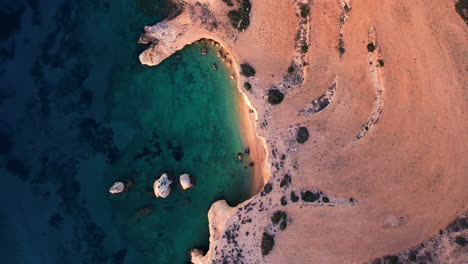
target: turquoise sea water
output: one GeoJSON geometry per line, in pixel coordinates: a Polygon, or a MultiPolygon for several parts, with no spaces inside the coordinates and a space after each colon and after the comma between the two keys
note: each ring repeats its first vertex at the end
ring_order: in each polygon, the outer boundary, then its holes
{"type": "Polygon", "coordinates": [[[185,263],[189,261],[188,250],[193,247],[208,249],[208,230],[207,211],[214,201],[225,198],[232,206],[248,198],[252,171],[247,165],[249,160],[238,162],[235,155],[245,149],[238,126],[236,107],[239,97],[227,70],[211,48],[207,56],[200,55],[201,44],[188,46],[155,68],[138,63],[138,55],[145,47],[135,43],[144,25],[151,25],[163,19],[172,7],[168,2],[155,0],[75,1],[56,0],[40,1],[2,1],[0,12],[3,27],[0,37],[0,174],[4,188],[0,193],[0,253],[4,263],[185,263]],[[152,192],[152,184],[161,171],[167,171],[174,181],[172,193],[167,199],[156,199],[152,192]],[[131,180],[133,184],[125,194],[114,196],[109,194],[108,189],[115,180],[131,180]],[[183,192],[178,185],[178,176],[184,172],[191,173],[197,186],[183,192]],[[150,208],[152,212],[144,216],[138,212],[143,208],[150,208]],[[218,63],[218,72],[211,68],[211,63],[218,63]]]}

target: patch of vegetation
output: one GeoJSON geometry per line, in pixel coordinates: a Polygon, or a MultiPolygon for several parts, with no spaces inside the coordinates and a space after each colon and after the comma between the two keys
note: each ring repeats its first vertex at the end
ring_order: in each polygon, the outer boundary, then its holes
{"type": "Polygon", "coordinates": [[[290,73],[294,72],[294,68],[295,67],[291,66],[289,67],[288,68],[288,73],[290,73]]]}
{"type": "Polygon", "coordinates": [[[285,174],[283,179],[281,180],[280,185],[281,188],[289,185],[290,182],[291,184],[291,178],[289,174],[285,174]]]}
{"type": "Polygon", "coordinates": [[[467,241],[464,237],[460,236],[457,236],[455,240],[455,242],[459,245],[463,246],[467,245],[467,241]]]}
{"type": "Polygon", "coordinates": [[[344,42],[342,38],[339,39],[338,50],[341,56],[345,53],[344,42]]]}
{"type": "Polygon", "coordinates": [[[227,4],[227,6],[228,6],[232,7],[233,5],[233,4],[232,0],[221,0],[227,4]]]}
{"type": "Polygon", "coordinates": [[[227,15],[231,23],[234,27],[237,27],[241,21],[242,18],[240,12],[237,10],[232,10],[228,11],[227,15]]]}
{"type": "Polygon", "coordinates": [[[234,27],[240,31],[245,31],[248,27],[250,24],[250,20],[251,4],[249,0],[241,0],[240,3],[240,8],[236,10],[232,10],[228,11],[227,15],[230,20],[230,21],[233,26],[234,27]]]}
{"type": "Polygon", "coordinates": [[[328,197],[327,196],[323,196],[322,198],[322,202],[325,203],[329,203],[330,201],[328,197]]]}
{"type": "Polygon", "coordinates": [[[255,76],[256,72],[254,68],[250,65],[248,63],[244,63],[240,65],[241,67],[241,74],[247,77],[255,76]]]}
{"type": "Polygon", "coordinates": [[[376,48],[374,44],[371,42],[367,44],[367,50],[370,52],[374,52],[376,48]]]}
{"type": "Polygon", "coordinates": [[[394,264],[398,264],[399,262],[398,263],[399,258],[396,256],[387,256],[382,259],[384,259],[384,263],[394,264]]]}
{"type": "Polygon", "coordinates": [[[297,130],[296,137],[296,141],[301,144],[305,143],[308,139],[309,137],[309,133],[307,128],[305,127],[301,127],[297,130]]]}
{"type": "Polygon", "coordinates": [[[281,211],[276,211],[271,218],[273,224],[278,224],[282,218],[283,212],[281,211]]]}
{"type": "Polygon", "coordinates": [[[307,44],[303,44],[301,47],[301,52],[303,53],[307,53],[308,52],[308,48],[309,48],[307,44]]]}
{"type": "Polygon", "coordinates": [[[301,197],[303,201],[308,202],[313,202],[317,201],[319,197],[317,197],[319,196],[311,191],[305,191],[307,192],[302,193],[301,197]]]}
{"type": "Polygon", "coordinates": [[[417,259],[416,255],[410,255],[409,258],[410,261],[416,262],[417,260],[417,259]]]}
{"type": "Polygon", "coordinates": [[[286,206],[287,205],[287,201],[285,196],[284,195],[281,199],[281,204],[282,206],[286,206]]]}
{"type": "Polygon", "coordinates": [[[384,61],[381,59],[380,59],[376,62],[378,62],[379,66],[383,67],[384,65],[384,61]]]}
{"type": "Polygon", "coordinates": [[[287,222],[286,221],[282,221],[280,225],[280,229],[283,230],[285,230],[287,226],[287,222]]]}
{"type": "Polygon", "coordinates": [[[275,244],[274,237],[273,235],[269,235],[268,233],[264,232],[262,236],[261,249],[262,254],[263,256],[268,255],[273,248],[275,244]]]}
{"type": "Polygon", "coordinates": [[[347,14],[351,9],[347,4],[345,4],[344,9],[344,10],[347,14]]]}
{"type": "Polygon", "coordinates": [[[301,17],[303,18],[307,18],[310,14],[310,9],[309,5],[305,4],[301,4],[300,7],[301,13],[301,17]]]}
{"type": "Polygon", "coordinates": [[[263,191],[267,194],[271,192],[273,188],[272,184],[271,183],[267,183],[264,187],[263,191]]]}
{"type": "Polygon", "coordinates": [[[245,82],[244,85],[244,89],[248,91],[250,91],[252,87],[250,83],[249,82],[245,82]]]}
{"type": "Polygon", "coordinates": [[[468,1],[466,0],[459,0],[459,1],[455,3],[455,9],[456,11],[465,22],[468,22],[468,18],[466,15],[465,17],[464,9],[468,9],[468,1]]]}
{"type": "Polygon", "coordinates": [[[294,191],[292,191],[291,194],[291,201],[295,203],[296,202],[299,200],[299,196],[296,195],[294,191]]]}
{"type": "Polygon", "coordinates": [[[277,89],[270,89],[268,93],[268,102],[273,105],[279,104],[283,101],[284,97],[283,93],[277,89]]]}

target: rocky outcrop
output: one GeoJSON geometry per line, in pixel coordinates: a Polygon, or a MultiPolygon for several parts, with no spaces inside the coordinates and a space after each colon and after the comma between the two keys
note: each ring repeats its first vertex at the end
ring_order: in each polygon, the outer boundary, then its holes
{"type": "Polygon", "coordinates": [[[166,198],[170,194],[171,188],[170,186],[172,182],[168,177],[169,176],[165,173],[163,173],[154,183],[153,185],[154,193],[156,197],[166,198]]]}
{"type": "Polygon", "coordinates": [[[125,189],[125,184],[122,182],[115,182],[111,187],[109,190],[109,192],[113,194],[117,194],[123,192],[125,189]]]}
{"type": "Polygon", "coordinates": [[[190,175],[186,173],[185,173],[181,175],[180,176],[180,184],[184,190],[191,188],[194,185],[191,182],[190,175]]]}

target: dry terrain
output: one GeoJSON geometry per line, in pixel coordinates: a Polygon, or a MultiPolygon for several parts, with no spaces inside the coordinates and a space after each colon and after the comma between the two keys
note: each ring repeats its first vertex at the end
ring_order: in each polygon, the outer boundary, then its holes
{"type": "MultiPolygon", "coordinates": [[[[239,31],[231,25],[226,14],[240,5],[234,0],[234,8],[219,0],[190,0],[179,4],[182,8],[174,16],[152,27],[147,27],[139,42],[153,44],[139,57],[143,64],[155,65],[186,45],[203,38],[215,40],[232,71],[232,77],[238,80],[239,88],[246,96],[243,127],[256,160],[257,171],[254,189],[256,196],[235,208],[230,208],[222,201],[216,202],[210,210],[210,249],[204,257],[199,251],[192,251],[192,261],[196,263],[345,263],[361,263],[416,247],[428,239],[438,236],[440,231],[467,211],[468,198],[467,119],[467,25],[456,12],[454,0],[352,0],[274,0],[251,0],[250,24],[245,31],[239,31]],[[284,100],[275,106],[268,103],[269,89],[278,89],[284,96],[284,100]],[[265,233],[275,241],[271,251],[262,253],[261,245],[265,233]],[[251,64],[257,73],[251,77],[242,76],[240,65],[244,63],[251,64]],[[307,128],[309,138],[303,143],[297,143],[296,136],[300,126],[307,128]],[[275,225],[272,217],[278,209],[284,213],[275,225]],[[243,87],[248,81],[253,89],[248,91],[243,87]],[[255,113],[247,113],[251,106],[255,113]]],[[[467,238],[466,215],[460,228],[439,241],[445,253],[437,253],[428,263],[462,263],[467,260],[467,249],[454,241],[455,235],[467,238]]],[[[400,255],[399,262],[409,261],[408,256],[400,255]]]]}

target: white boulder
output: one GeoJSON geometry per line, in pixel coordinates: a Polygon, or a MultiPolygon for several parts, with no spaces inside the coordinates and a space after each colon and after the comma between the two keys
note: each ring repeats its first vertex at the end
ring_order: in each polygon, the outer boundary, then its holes
{"type": "Polygon", "coordinates": [[[158,197],[166,198],[170,194],[171,188],[170,186],[172,182],[168,177],[169,176],[165,173],[163,173],[158,179],[154,181],[153,187],[155,196],[158,197]]]}
{"type": "Polygon", "coordinates": [[[180,183],[183,189],[185,190],[192,187],[193,186],[192,182],[191,184],[190,175],[186,173],[185,173],[181,175],[180,176],[180,183]]]}
{"type": "Polygon", "coordinates": [[[123,182],[115,182],[111,187],[109,190],[110,193],[115,194],[123,192],[125,188],[125,186],[123,182]]]}

